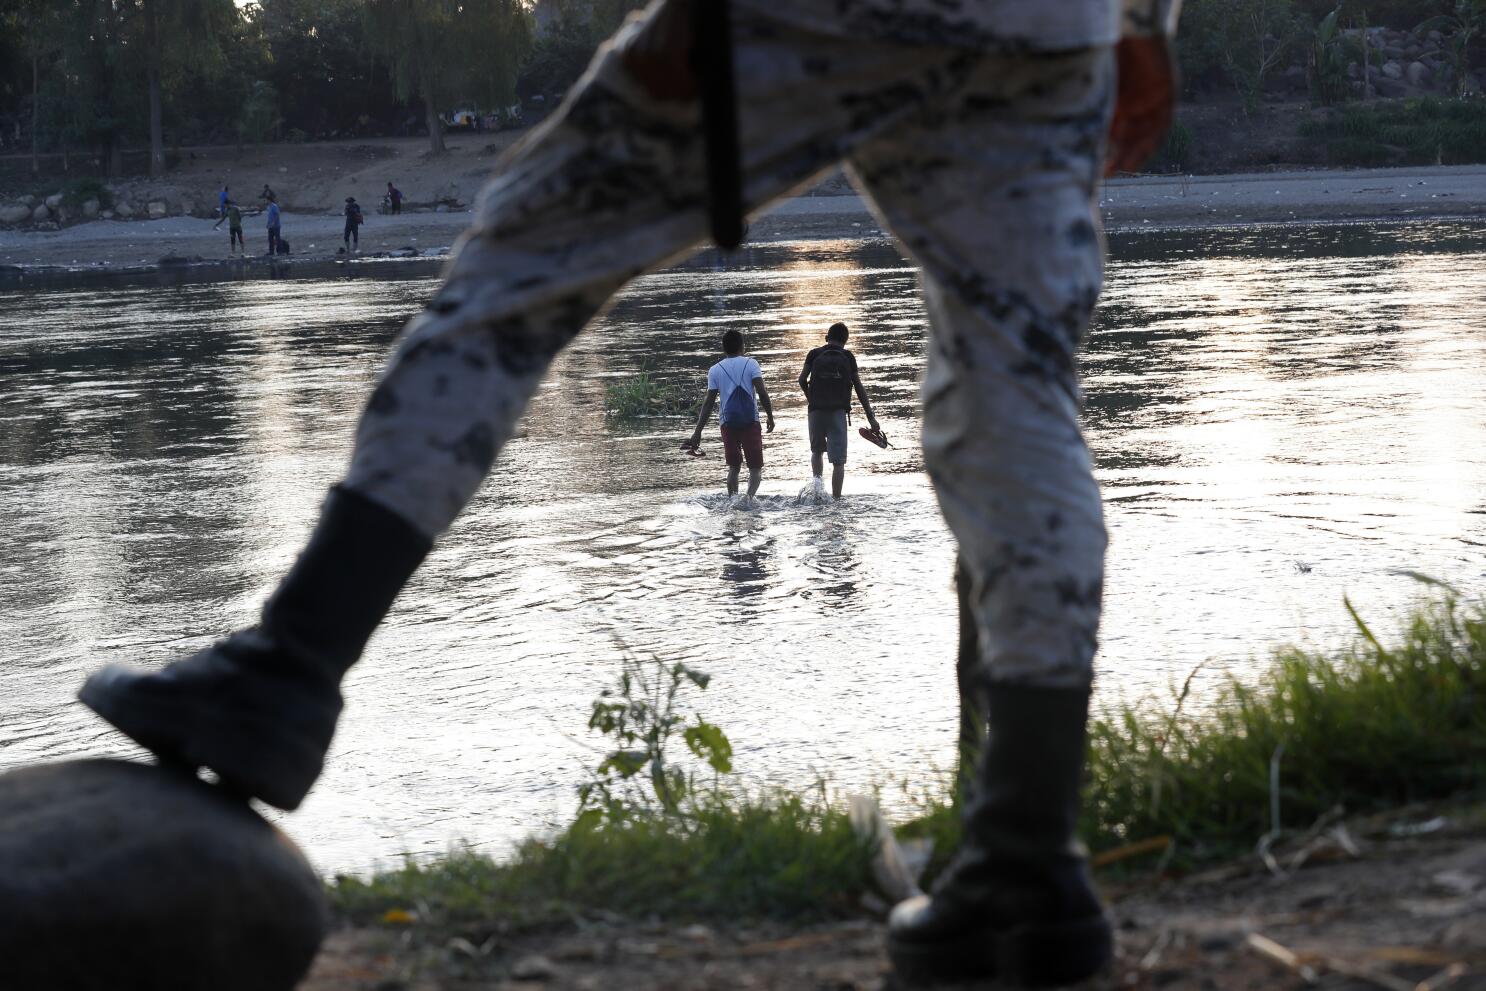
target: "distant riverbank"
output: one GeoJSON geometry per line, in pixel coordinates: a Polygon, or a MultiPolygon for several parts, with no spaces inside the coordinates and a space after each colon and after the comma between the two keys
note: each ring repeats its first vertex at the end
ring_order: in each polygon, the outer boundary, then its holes
{"type": "MultiPolygon", "coordinates": [[[[47,271],[148,271],[164,267],[190,267],[236,274],[276,265],[427,257],[446,254],[473,218],[469,209],[445,212],[409,212],[396,216],[371,214],[362,230],[360,252],[341,255],[343,219],[336,213],[285,212],[282,229],[294,253],[274,261],[265,256],[266,237],[261,216],[246,220],[248,256],[228,257],[226,228],[215,230],[211,221],[186,215],[145,221],[100,220],[52,231],[0,230],[0,279],[11,281],[47,271]]],[[[1481,216],[1486,213],[1486,167],[1433,167],[1429,168],[1290,172],[1201,177],[1151,176],[1111,180],[1101,192],[1101,209],[1111,231],[1155,227],[1203,227],[1275,223],[1332,222],[1481,216]]],[[[861,197],[849,192],[841,195],[805,195],[786,200],[750,225],[749,240],[758,242],[882,235],[861,197]]]]}

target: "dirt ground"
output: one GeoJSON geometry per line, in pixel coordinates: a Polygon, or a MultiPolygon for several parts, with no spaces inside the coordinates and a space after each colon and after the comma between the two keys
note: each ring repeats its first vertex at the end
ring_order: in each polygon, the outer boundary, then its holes
{"type": "MultiPolygon", "coordinates": [[[[1104,884],[1118,928],[1118,960],[1107,972],[1079,986],[1086,990],[1253,991],[1315,987],[1335,991],[1486,991],[1486,821],[1480,811],[1416,812],[1332,828],[1275,849],[1275,871],[1256,860],[1179,880],[1138,879],[1104,884]]],[[[771,923],[724,928],[700,925],[650,926],[587,920],[565,931],[513,938],[495,932],[437,942],[418,933],[415,928],[342,929],[332,937],[300,991],[723,991],[728,988],[785,991],[900,991],[886,960],[881,922],[866,913],[860,920],[802,929],[771,923]]]]}

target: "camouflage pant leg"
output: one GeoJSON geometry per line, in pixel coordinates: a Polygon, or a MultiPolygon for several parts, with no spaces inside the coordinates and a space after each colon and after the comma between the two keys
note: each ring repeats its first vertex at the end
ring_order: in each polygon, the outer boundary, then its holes
{"type": "MultiPolygon", "coordinates": [[[[606,44],[557,114],[514,151],[482,194],[474,227],[462,239],[445,282],[425,311],[411,320],[361,419],[346,485],[394,511],[432,537],[444,531],[474,494],[556,354],[628,279],[689,249],[706,233],[705,186],[698,111],[691,104],[654,100],[625,71],[619,54],[650,26],[666,0],[660,0],[606,44]]],[[[951,93],[980,59],[968,51],[820,36],[789,22],[789,5],[748,0],[734,6],[735,59],[746,201],[758,208],[832,166],[849,151],[951,93]]]]}
{"type": "Polygon", "coordinates": [[[1085,687],[1090,683],[1099,617],[1106,538],[1099,495],[1078,421],[1080,397],[1074,358],[1102,284],[1103,247],[1093,198],[1112,91],[1112,59],[1106,49],[1081,54],[983,63],[958,99],[865,145],[851,163],[888,224],[920,262],[933,333],[923,391],[923,442],[928,470],[970,576],[969,600],[978,628],[982,684],[999,681],[1047,687],[1085,687]]]}

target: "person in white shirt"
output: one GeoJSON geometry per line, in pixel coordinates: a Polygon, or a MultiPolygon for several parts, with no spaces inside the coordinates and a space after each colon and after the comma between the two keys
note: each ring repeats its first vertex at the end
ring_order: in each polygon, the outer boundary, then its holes
{"type": "Polygon", "coordinates": [[[723,334],[722,345],[725,357],[709,369],[707,381],[708,390],[692,437],[686,446],[695,449],[700,445],[703,431],[714,406],[719,404],[719,420],[727,468],[727,492],[732,495],[738,492],[741,466],[746,462],[750,474],[746,495],[751,501],[761,484],[763,462],[762,434],[758,416],[760,406],[766,418],[767,431],[772,433],[775,428],[771,402],[758,361],[744,354],[744,337],[738,330],[729,330],[723,334]]]}

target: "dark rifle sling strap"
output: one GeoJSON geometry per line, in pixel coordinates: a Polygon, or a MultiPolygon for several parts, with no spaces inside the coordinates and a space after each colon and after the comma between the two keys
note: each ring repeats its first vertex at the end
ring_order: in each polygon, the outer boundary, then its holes
{"type": "Polygon", "coordinates": [[[708,189],[710,223],[713,239],[719,247],[730,250],[739,246],[743,236],[743,206],[736,96],[728,0],[691,0],[695,46],[693,50],[694,69],[700,84],[708,189]]]}

